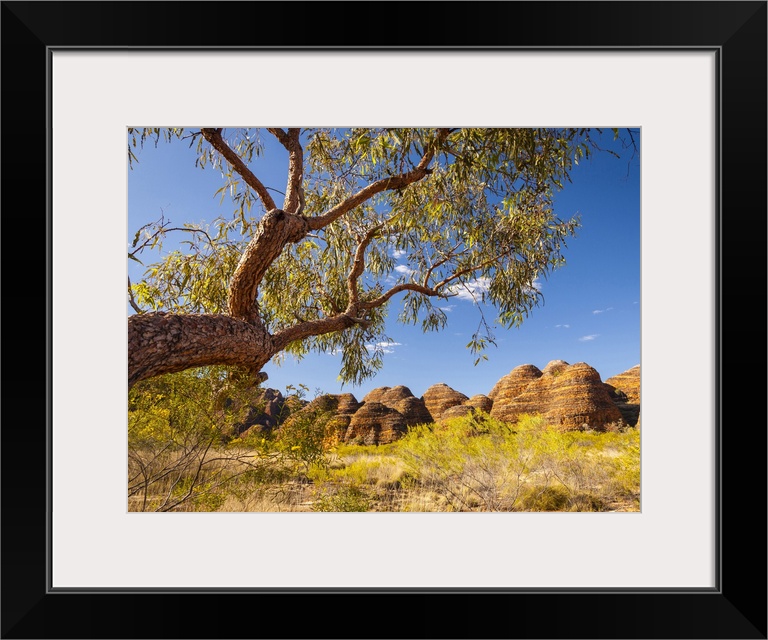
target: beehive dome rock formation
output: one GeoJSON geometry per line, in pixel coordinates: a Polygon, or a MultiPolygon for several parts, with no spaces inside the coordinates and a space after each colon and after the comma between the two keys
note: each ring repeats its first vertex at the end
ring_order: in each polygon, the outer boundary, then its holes
{"type": "Polygon", "coordinates": [[[468,399],[463,405],[482,411],[489,414],[493,406],[493,401],[490,397],[483,394],[477,394],[468,399]]]}
{"type": "Polygon", "coordinates": [[[605,383],[612,387],[623,396],[616,400],[617,406],[622,414],[623,421],[631,426],[639,426],[640,402],[640,365],[637,365],[622,373],[607,379],[605,383]]]}
{"type": "Polygon", "coordinates": [[[542,374],[550,374],[557,375],[570,366],[566,361],[560,360],[552,360],[546,365],[542,371],[542,374]]]}
{"type": "Polygon", "coordinates": [[[409,388],[402,385],[392,387],[382,387],[374,389],[363,398],[363,405],[375,402],[397,411],[403,415],[407,426],[412,426],[417,424],[430,423],[434,421],[432,416],[421,399],[415,397],[409,388]]]}
{"type": "Polygon", "coordinates": [[[352,415],[361,407],[361,403],[357,401],[354,395],[350,393],[344,393],[336,396],[338,399],[338,405],[337,410],[340,415],[352,415]]]}
{"type": "Polygon", "coordinates": [[[636,404],[640,405],[640,365],[637,365],[622,373],[607,379],[605,382],[610,385],[626,394],[628,403],[636,404]]]}
{"type": "Polygon", "coordinates": [[[542,373],[536,366],[529,364],[525,364],[514,368],[511,372],[500,379],[487,396],[493,401],[494,405],[502,405],[512,400],[516,397],[533,381],[541,377],[542,373]]]}
{"type": "Polygon", "coordinates": [[[294,416],[309,416],[324,423],[329,442],[347,442],[363,444],[387,444],[404,436],[410,427],[420,424],[439,423],[478,412],[490,413],[493,418],[512,423],[517,422],[523,414],[538,414],[553,428],[564,430],[596,429],[601,430],[620,421],[630,426],[639,426],[640,398],[640,366],[636,366],[603,382],[595,369],[582,361],[572,365],[562,360],[552,360],[542,370],[531,364],[519,365],[498,381],[488,395],[478,394],[470,398],[444,383],[431,385],[421,398],[414,396],[410,388],[403,385],[374,388],[359,402],[352,393],[320,396],[308,404],[292,396],[284,399],[280,393],[267,388],[254,395],[254,406],[249,425],[253,429],[279,428],[280,424],[294,416]]]}
{"type": "Polygon", "coordinates": [[[379,387],[372,390],[362,398],[362,404],[374,402],[380,402],[385,393],[390,390],[390,387],[384,386],[386,387],[379,387]]]}
{"type": "Polygon", "coordinates": [[[391,443],[403,437],[407,431],[406,419],[400,412],[381,403],[367,401],[362,406],[352,417],[344,438],[345,442],[355,444],[374,445],[391,443]]]}
{"type": "Polygon", "coordinates": [[[493,403],[489,397],[482,394],[478,394],[466,400],[461,404],[455,405],[448,408],[440,414],[440,418],[436,422],[442,423],[454,418],[461,417],[479,412],[490,413],[493,403]]]}
{"type": "Polygon", "coordinates": [[[549,398],[547,410],[542,412],[543,417],[554,426],[564,430],[587,428],[601,428],[610,423],[616,423],[622,419],[622,415],[605,388],[598,372],[586,363],[581,362],[570,366],[548,372],[532,385],[532,391],[538,391],[540,386],[542,395],[549,398]]]}
{"type": "Polygon", "coordinates": [[[425,392],[422,398],[427,409],[435,421],[439,421],[446,410],[452,407],[462,404],[468,400],[468,396],[455,390],[444,383],[438,383],[428,388],[425,392]]]}
{"type": "Polygon", "coordinates": [[[539,414],[553,427],[563,430],[591,428],[599,429],[610,423],[618,422],[623,417],[611,398],[597,371],[585,363],[568,364],[562,361],[553,361],[541,372],[532,365],[523,365],[502,378],[491,393],[494,400],[491,416],[501,420],[514,423],[524,414],[539,414]],[[527,378],[529,384],[523,384],[527,378]]]}

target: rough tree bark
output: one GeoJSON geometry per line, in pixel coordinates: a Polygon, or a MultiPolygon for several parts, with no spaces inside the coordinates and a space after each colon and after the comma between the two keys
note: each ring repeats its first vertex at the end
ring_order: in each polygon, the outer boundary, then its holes
{"type": "Polygon", "coordinates": [[[129,316],[128,329],[129,359],[129,387],[141,380],[163,374],[179,372],[192,367],[216,364],[243,367],[257,373],[274,354],[273,339],[261,325],[248,323],[222,314],[180,314],[157,312],[129,316]]]}

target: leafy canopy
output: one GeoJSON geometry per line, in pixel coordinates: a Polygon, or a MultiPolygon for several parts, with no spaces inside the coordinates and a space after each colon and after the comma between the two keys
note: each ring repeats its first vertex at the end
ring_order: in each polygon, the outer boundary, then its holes
{"type": "MultiPolygon", "coordinates": [[[[498,312],[497,323],[506,328],[520,325],[542,298],[535,282],[564,264],[563,249],[580,224],[578,219],[560,220],[553,210],[553,195],[568,182],[572,166],[598,149],[596,132],[585,129],[523,129],[324,128],[302,130],[301,214],[312,221],[352,200],[354,205],[339,217],[310,231],[301,241],[287,245],[267,271],[258,288],[258,310],[267,330],[273,334],[298,323],[334,317],[356,302],[360,321],[345,330],[316,335],[291,342],[284,351],[300,358],[311,351],[342,353],[341,380],[360,384],[382,366],[382,352],[369,346],[387,342],[385,320],[393,304],[400,322],[420,325],[425,332],[444,328],[447,318],[440,304],[465,290],[479,302],[490,303],[498,312]],[[371,184],[414,171],[432,153],[424,176],[400,188],[385,188],[369,194],[371,184]]],[[[143,281],[130,286],[134,309],[226,314],[228,285],[246,246],[253,237],[267,208],[265,201],[219,151],[208,145],[200,131],[179,129],[129,129],[129,161],[136,161],[132,148],[146,143],[182,139],[197,147],[197,166],[220,171],[224,181],[217,194],[234,209],[205,227],[189,223],[174,230],[186,233],[179,247],[148,267],[143,281]]],[[[224,129],[221,136],[248,167],[264,153],[263,137],[270,134],[259,129],[224,129]]],[[[172,228],[163,220],[137,230],[129,256],[136,261],[144,249],[160,247],[172,228]]],[[[468,347],[478,354],[494,338],[484,318],[468,347]]]]}

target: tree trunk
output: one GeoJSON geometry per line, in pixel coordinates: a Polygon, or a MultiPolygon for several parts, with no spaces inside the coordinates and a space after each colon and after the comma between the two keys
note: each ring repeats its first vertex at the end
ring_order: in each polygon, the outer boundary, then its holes
{"type": "Polygon", "coordinates": [[[228,308],[230,316],[255,324],[261,324],[257,305],[258,287],[268,269],[281,253],[287,244],[297,242],[305,236],[308,230],[306,219],[275,209],[267,212],[260,222],[256,232],[246,248],[233,275],[228,296],[228,308]]]}
{"type": "Polygon", "coordinates": [[[225,315],[203,314],[192,314],[188,315],[157,312],[129,316],[128,321],[129,388],[137,382],[154,376],[182,371],[192,367],[216,365],[242,366],[256,375],[276,352],[272,337],[261,324],[251,324],[225,315]]]}

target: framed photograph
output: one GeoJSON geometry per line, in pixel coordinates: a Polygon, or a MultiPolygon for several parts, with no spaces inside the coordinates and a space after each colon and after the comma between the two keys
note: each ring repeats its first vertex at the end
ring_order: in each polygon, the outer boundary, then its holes
{"type": "Polygon", "coordinates": [[[747,398],[762,397],[765,363],[755,378],[755,334],[764,335],[764,304],[745,303],[743,283],[757,281],[760,300],[765,293],[766,2],[593,2],[359,3],[353,7],[334,3],[153,3],[3,2],[2,7],[6,213],[6,319],[20,317],[22,336],[39,320],[39,332],[28,341],[45,345],[45,362],[14,359],[6,407],[24,407],[3,430],[3,638],[276,637],[766,638],[765,420],[747,398]],[[242,126],[624,127],[641,135],[640,177],[641,357],[642,374],[641,509],[629,512],[385,513],[132,513],[126,507],[127,308],[125,247],[129,246],[127,128],[242,126]],[[39,266],[46,291],[44,312],[16,312],[42,297],[23,274],[29,262],[39,266]],[[279,605],[299,607],[295,619],[274,615],[279,605]],[[45,229],[45,260],[31,247],[45,229]],[[158,624],[141,611],[166,611],[158,624]],[[724,386],[737,370],[744,383],[724,386]],[[27,197],[20,207],[9,201],[17,193],[27,197]],[[43,182],[46,198],[30,198],[43,182]],[[45,404],[38,382],[45,373],[45,404]]]}

